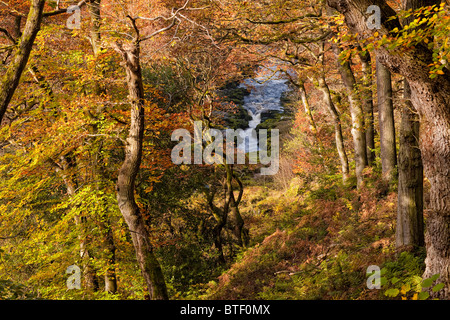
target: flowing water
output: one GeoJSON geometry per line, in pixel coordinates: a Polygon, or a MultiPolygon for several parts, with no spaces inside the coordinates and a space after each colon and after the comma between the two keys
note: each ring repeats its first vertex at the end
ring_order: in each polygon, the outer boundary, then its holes
{"type": "Polygon", "coordinates": [[[245,140],[237,148],[245,152],[251,152],[258,151],[258,141],[255,129],[261,122],[261,114],[268,111],[275,111],[284,112],[281,102],[281,98],[283,93],[288,90],[287,80],[281,78],[278,73],[274,75],[270,69],[261,69],[256,78],[247,79],[239,86],[244,87],[250,90],[250,94],[244,97],[244,107],[252,118],[249,122],[249,126],[240,136],[245,140]]]}

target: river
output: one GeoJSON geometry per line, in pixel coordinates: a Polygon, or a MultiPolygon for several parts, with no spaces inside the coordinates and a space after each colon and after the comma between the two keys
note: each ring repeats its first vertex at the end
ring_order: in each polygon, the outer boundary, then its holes
{"type": "Polygon", "coordinates": [[[273,69],[261,67],[255,78],[246,79],[240,86],[247,88],[250,92],[250,94],[244,97],[244,102],[243,106],[252,118],[249,122],[249,127],[245,129],[241,136],[245,140],[237,148],[245,152],[251,152],[258,151],[258,141],[255,129],[261,122],[262,114],[269,111],[274,111],[283,112],[284,110],[281,101],[282,94],[289,89],[286,78],[285,80],[280,76],[279,72],[275,73],[273,69]]]}

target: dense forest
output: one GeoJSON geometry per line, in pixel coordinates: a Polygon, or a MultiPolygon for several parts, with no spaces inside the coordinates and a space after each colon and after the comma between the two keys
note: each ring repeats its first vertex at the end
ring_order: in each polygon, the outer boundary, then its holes
{"type": "Polygon", "coordinates": [[[448,300],[450,296],[450,1],[438,0],[168,0],[164,1],[118,0],[1,0],[0,13],[0,299],[99,300],[385,300],[448,300]]]}

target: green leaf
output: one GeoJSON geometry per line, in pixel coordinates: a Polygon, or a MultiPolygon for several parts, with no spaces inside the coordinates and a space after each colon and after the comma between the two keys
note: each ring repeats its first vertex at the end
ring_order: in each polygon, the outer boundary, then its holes
{"type": "Polygon", "coordinates": [[[389,289],[385,291],[385,295],[391,297],[396,297],[398,295],[399,291],[399,290],[395,288],[390,288],[392,289],[389,289]]]}
{"type": "Polygon", "coordinates": [[[400,282],[400,279],[396,277],[394,277],[391,279],[391,283],[394,284],[398,282],[399,280],[400,282]]]}
{"type": "Polygon", "coordinates": [[[429,293],[425,291],[423,291],[419,293],[419,300],[425,300],[429,297],[429,293]]]}
{"type": "Polygon", "coordinates": [[[436,292],[440,290],[444,287],[444,283],[440,283],[436,285],[432,288],[433,293],[434,292],[436,292]]]}
{"type": "Polygon", "coordinates": [[[430,279],[432,279],[432,281],[433,281],[437,280],[440,276],[439,272],[438,274],[434,274],[430,279]]]}
{"type": "Polygon", "coordinates": [[[423,280],[422,283],[422,288],[427,288],[431,286],[433,282],[434,281],[430,278],[423,280]]]}

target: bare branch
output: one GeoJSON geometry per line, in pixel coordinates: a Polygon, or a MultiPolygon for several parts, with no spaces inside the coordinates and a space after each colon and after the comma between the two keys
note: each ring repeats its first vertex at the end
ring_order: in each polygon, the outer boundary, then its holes
{"type": "MultiPolygon", "coordinates": [[[[67,13],[68,8],[64,9],[58,9],[54,11],[49,12],[45,12],[43,13],[43,17],[48,17],[58,15],[60,14],[67,13]]],[[[86,0],[82,0],[75,6],[78,6],[80,8],[86,4],[86,0]]]]}
{"type": "Polygon", "coordinates": [[[306,14],[306,15],[289,19],[285,20],[281,20],[263,21],[258,21],[252,20],[248,18],[245,20],[253,24],[260,24],[271,25],[286,24],[296,22],[300,20],[302,20],[306,18],[317,18],[321,17],[321,13],[317,14],[313,13],[306,14]]]}
{"type": "Polygon", "coordinates": [[[0,28],[0,32],[4,33],[7,38],[13,43],[16,43],[16,41],[11,35],[8,31],[9,30],[3,29],[5,28],[0,28]]]}
{"type": "Polygon", "coordinates": [[[174,25],[175,27],[175,21],[179,21],[179,18],[174,18],[176,19],[173,19],[171,24],[168,26],[160,29],[145,37],[141,39],[138,40],[141,42],[147,40],[151,38],[152,38],[158,34],[162,33],[162,32],[170,30],[174,25]]]}

